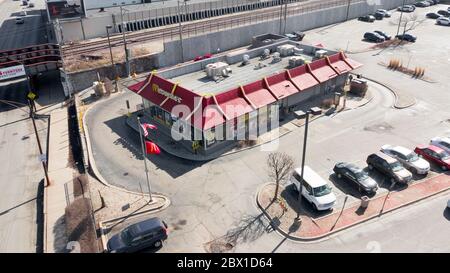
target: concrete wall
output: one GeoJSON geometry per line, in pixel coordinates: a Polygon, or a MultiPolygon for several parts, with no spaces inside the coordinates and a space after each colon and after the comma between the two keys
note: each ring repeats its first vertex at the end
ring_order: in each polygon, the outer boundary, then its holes
{"type": "MultiPolygon", "coordinates": [[[[120,14],[105,14],[105,16],[94,15],[82,19],[84,34],[81,25],[80,19],[66,21],[60,22],[61,30],[57,30],[63,33],[63,41],[67,42],[106,36],[105,25],[110,25],[114,26],[114,31],[119,32],[118,27],[121,23],[121,18],[120,14]]],[[[305,30],[327,25],[343,21],[346,18],[347,4],[344,0],[341,7],[331,8],[332,12],[327,12],[321,14],[322,11],[311,13],[295,15],[288,18],[286,28],[287,32],[298,29],[305,30]]],[[[128,30],[136,30],[145,29],[149,27],[150,22],[143,22],[148,20],[167,17],[173,25],[172,16],[177,15],[177,6],[161,9],[141,10],[124,13],[124,22],[131,28],[128,30]]],[[[350,4],[349,18],[355,18],[359,16],[374,12],[378,8],[391,9],[401,5],[404,0],[373,0],[350,4]]],[[[204,10],[208,10],[231,6],[236,6],[248,4],[248,0],[231,0],[222,2],[202,3],[187,4],[188,13],[204,10]]],[[[265,22],[260,25],[271,25],[265,32],[278,33],[280,28],[279,20],[275,20],[270,23],[265,22]]],[[[189,16],[189,20],[199,19],[191,14],[189,16]]],[[[412,3],[417,2],[414,0],[406,0],[406,3],[412,3]]],[[[184,13],[184,4],[182,9],[184,13]]],[[[358,0],[351,0],[355,2],[358,0]]]]}

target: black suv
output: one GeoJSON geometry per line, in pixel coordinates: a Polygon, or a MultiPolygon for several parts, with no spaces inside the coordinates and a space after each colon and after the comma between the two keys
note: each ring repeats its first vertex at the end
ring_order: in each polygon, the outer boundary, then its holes
{"type": "Polygon", "coordinates": [[[394,158],[382,153],[378,152],[373,154],[369,155],[366,161],[368,165],[369,170],[375,169],[384,174],[390,179],[393,184],[397,182],[405,184],[409,183],[412,179],[412,173],[405,169],[399,161],[394,158]]]}
{"type": "Polygon", "coordinates": [[[377,43],[385,41],[385,38],[376,33],[372,32],[366,32],[364,35],[364,39],[368,41],[377,42],[377,43]]]}
{"type": "Polygon", "coordinates": [[[396,38],[400,40],[404,40],[410,42],[415,42],[417,38],[417,37],[410,34],[399,34],[401,35],[397,35],[396,38]]]}
{"type": "Polygon", "coordinates": [[[376,193],[378,186],[376,182],[371,178],[368,175],[365,171],[355,165],[351,163],[339,162],[334,166],[333,170],[339,179],[346,178],[347,181],[353,182],[353,184],[357,186],[359,191],[363,191],[367,193],[376,193]]]}
{"type": "Polygon", "coordinates": [[[373,22],[375,21],[375,17],[372,15],[365,15],[367,16],[362,16],[358,18],[358,20],[366,22],[373,22]]]}
{"type": "Polygon", "coordinates": [[[115,253],[129,253],[136,252],[151,247],[158,248],[162,246],[163,241],[168,238],[167,228],[167,224],[159,218],[155,217],[134,224],[129,226],[110,238],[107,244],[108,252],[115,253]]]}

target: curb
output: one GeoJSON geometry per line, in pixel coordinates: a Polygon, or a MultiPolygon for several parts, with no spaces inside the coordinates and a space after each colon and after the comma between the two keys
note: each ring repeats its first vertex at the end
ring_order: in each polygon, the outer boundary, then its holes
{"type": "MultiPolygon", "coordinates": [[[[394,96],[395,99],[393,107],[396,109],[404,109],[412,106],[416,104],[417,102],[416,98],[414,96],[413,99],[414,101],[411,103],[407,105],[403,106],[398,105],[398,95],[394,89],[387,85],[377,80],[364,76],[362,77],[373,82],[382,86],[389,90],[394,96]]],[[[350,73],[354,75],[356,74],[350,73]]]]}
{"type": "MultiPolygon", "coordinates": [[[[429,198],[430,197],[437,195],[450,190],[450,187],[434,192],[423,197],[400,205],[394,208],[387,210],[383,211],[381,214],[377,214],[364,219],[362,219],[346,226],[330,231],[324,234],[312,237],[301,237],[290,235],[280,228],[278,226],[274,228],[277,232],[285,237],[294,241],[301,242],[310,242],[319,241],[319,240],[342,231],[346,230],[368,221],[372,220],[388,213],[393,212],[404,207],[414,204],[429,198]]],[[[256,202],[259,208],[264,214],[269,221],[272,222],[272,219],[268,213],[264,210],[259,202],[259,194],[261,189],[266,186],[274,183],[270,182],[261,186],[258,190],[256,197],[256,202]]]]}

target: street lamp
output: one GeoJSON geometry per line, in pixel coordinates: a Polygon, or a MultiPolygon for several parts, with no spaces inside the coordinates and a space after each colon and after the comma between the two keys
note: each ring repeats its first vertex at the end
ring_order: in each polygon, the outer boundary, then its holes
{"type": "MultiPolygon", "coordinates": [[[[315,107],[311,108],[303,114],[306,117],[305,122],[305,127],[304,138],[302,156],[301,169],[300,182],[299,180],[300,187],[299,185],[298,200],[299,208],[297,212],[297,215],[296,220],[300,220],[300,212],[302,199],[303,181],[304,170],[305,162],[306,151],[307,137],[308,132],[309,118],[310,114],[317,115],[318,115],[322,113],[322,109],[318,107],[315,107]]],[[[302,114],[297,114],[301,116],[302,116],[302,114]]]]}
{"type": "Polygon", "coordinates": [[[398,25],[397,34],[398,35],[399,35],[400,27],[403,14],[403,10],[405,5],[406,0],[403,0],[402,7],[401,5],[401,10],[400,10],[401,12],[398,25]]]}
{"type": "MultiPolygon", "coordinates": [[[[183,63],[184,61],[183,43],[182,34],[182,30],[181,17],[180,12],[181,14],[180,7],[180,0],[177,0],[177,11],[178,15],[179,31],[180,40],[181,58],[183,63]]],[[[184,0],[186,6],[186,0],[185,1],[184,0]]]]}
{"type": "Polygon", "coordinates": [[[117,93],[118,89],[117,76],[117,72],[114,64],[114,60],[113,57],[111,44],[110,39],[109,30],[113,28],[112,27],[111,25],[107,25],[106,28],[108,43],[110,52],[111,64],[111,68],[113,69],[115,80],[115,90],[117,93]]]}
{"type": "Polygon", "coordinates": [[[129,56],[129,52],[128,52],[126,39],[125,32],[125,27],[123,17],[123,4],[125,3],[122,3],[121,7],[120,5],[121,18],[122,32],[122,36],[124,45],[126,64],[126,71],[127,77],[129,77],[131,72],[129,56]]]}

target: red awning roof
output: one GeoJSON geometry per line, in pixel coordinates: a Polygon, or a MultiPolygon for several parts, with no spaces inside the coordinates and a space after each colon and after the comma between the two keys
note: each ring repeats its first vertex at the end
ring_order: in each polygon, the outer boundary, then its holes
{"type": "Polygon", "coordinates": [[[328,64],[326,60],[327,59],[322,59],[315,61],[310,64],[311,70],[311,72],[321,83],[333,78],[337,76],[337,74],[328,64]]]}
{"type": "Polygon", "coordinates": [[[228,119],[232,119],[252,111],[254,110],[250,103],[246,101],[246,99],[242,96],[240,88],[236,88],[220,94],[215,96],[218,104],[228,119]]]}
{"type": "Polygon", "coordinates": [[[344,56],[341,54],[336,54],[329,57],[330,62],[334,69],[340,74],[346,73],[351,71],[352,69],[352,67],[344,61],[344,56]]]}
{"type": "Polygon", "coordinates": [[[252,102],[255,107],[259,108],[263,106],[268,105],[276,101],[276,98],[271,94],[269,90],[264,87],[264,80],[260,80],[244,86],[243,85],[243,89],[248,99],[252,102]]]}
{"type": "Polygon", "coordinates": [[[306,67],[307,66],[303,65],[290,70],[291,80],[297,85],[300,90],[306,90],[306,89],[316,85],[319,83],[311,74],[307,72],[306,67]]]}
{"type": "Polygon", "coordinates": [[[300,92],[288,78],[286,72],[283,72],[278,74],[271,76],[267,78],[267,82],[272,92],[276,95],[277,99],[281,99],[288,96],[298,92],[300,92]]]}

